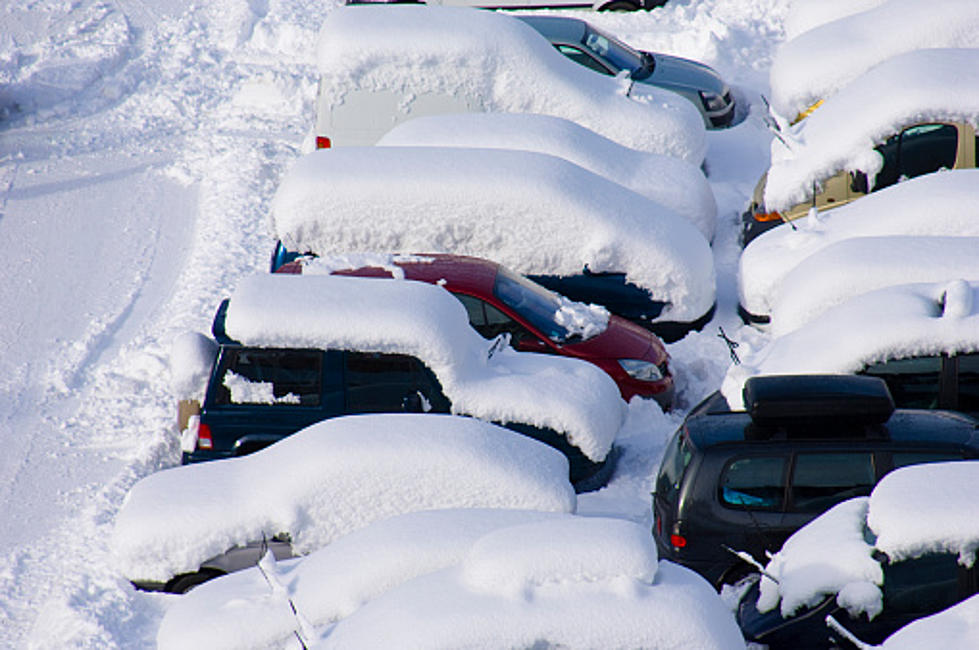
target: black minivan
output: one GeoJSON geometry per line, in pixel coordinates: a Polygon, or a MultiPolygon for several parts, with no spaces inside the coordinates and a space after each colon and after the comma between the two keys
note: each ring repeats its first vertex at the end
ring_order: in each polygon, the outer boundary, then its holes
{"type": "Polygon", "coordinates": [[[700,573],[717,587],[735,582],[754,569],[734,552],[746,552],[764,565],[767,552],[776,552],[790,534],[835,504],[852,497],[866,495],[886,473],[905,465],[979,457],[979,422],[967,416],[951,412],[896,409],[884,380],[874,377],[846,375],[785,375],[751,377],[744,386],[745,412],[732,411],[718,392],[696,407],[668,443],[655,484],[653,502],[653,532],[661,558],[682,564],[700,573]]]}

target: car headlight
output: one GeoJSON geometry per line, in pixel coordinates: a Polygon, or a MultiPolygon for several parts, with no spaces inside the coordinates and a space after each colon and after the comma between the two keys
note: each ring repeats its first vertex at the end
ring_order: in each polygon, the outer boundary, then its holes
{"type": "Polygon", "coordinates": [[[663,374],[658,366],[648,361],[635,359],[619,359],[618,362],[624,371],[632,378],[643,381],[657,381],[663,379],[663,374]]]}
{"type": "Polygon", "coordinates": [[[722,110],[728,105],[723,95],[711,92],[699,91],[700,97],[704,106],[707,111],[717,111],[722,110]]]}

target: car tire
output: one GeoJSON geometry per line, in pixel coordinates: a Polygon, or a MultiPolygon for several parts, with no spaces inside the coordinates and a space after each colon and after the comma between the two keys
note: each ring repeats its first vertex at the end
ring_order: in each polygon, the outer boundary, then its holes
{"type": "Polygon", "coordinates": [[[205,568],[193,573],[181,574],[171,579],[167,584],[164,590],[167,592],[177,594],[184,594],[203,583],[227,574],[219,569],[209,569],[205,568]]]}
{"type": "Polygon", "coordinates": [[[600,11],[617,11],[621,12],[628,11],[636,11],[640,9],[640,5],[629,0],[614,0],[600,7],[600,11]]]}

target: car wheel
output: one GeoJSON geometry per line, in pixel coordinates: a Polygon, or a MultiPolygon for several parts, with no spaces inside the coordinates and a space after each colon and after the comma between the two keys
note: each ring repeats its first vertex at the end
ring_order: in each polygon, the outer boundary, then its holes
{"type": "Polygon", "coordinates": [[[170,593],[179,594],[184,594],[203,583],[218,577],[225,575],[225,572],[215,569],[202,569],[196,572],[178,575],[168,582],[165,591],[170,593]]]}
{"type": "Polygon", "coordinates": [[[641,8],[638,4],[629,0],[614,0],[599,8],[602,11],[636,11],[641,8]]]}

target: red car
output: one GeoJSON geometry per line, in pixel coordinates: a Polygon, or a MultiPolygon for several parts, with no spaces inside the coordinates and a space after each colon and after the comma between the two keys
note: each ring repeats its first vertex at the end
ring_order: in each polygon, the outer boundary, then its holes
{"type": "MultiPolygon", "coordinates": [[[[647,330],[615,315],[608,315],[607,323],[586,306],[575,303],[494,262],[474,257],[438,254],[425,255],[392,260],[404,272],[404,278],[443,286],[457,297],[467,309],[472,326],[483,336],[490,339],[504,333],[510,334],[510,343],[516,350],[557,354],[586,360],[602,368],[615,380],[625,400],[635,397],[654,398],[665,410],[671,406],[674,394],[674,383],[669,367],[669,356],[659,338],[647,330]]],[[[354,269],[331,270],[336,274],[370,277],[394,277],[391,271],[376,265],[354,269]]],[[[304,260],[300,259],[281,266],[276,273],[302,273],[304,260]]]]}

